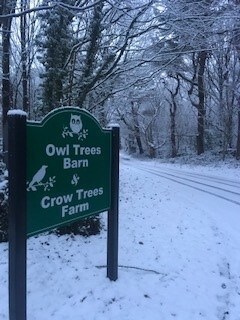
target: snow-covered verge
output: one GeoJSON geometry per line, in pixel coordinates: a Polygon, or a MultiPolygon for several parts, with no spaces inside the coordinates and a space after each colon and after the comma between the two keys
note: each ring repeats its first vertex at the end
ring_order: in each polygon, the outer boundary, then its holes
{"type": "MultiPolygon", "coordinates": [[[[57,320],[100,320],[104,319],[133,320],[205,319],[210,320],[240,320],[240,236],[232,238],[230,233],[220,226],[207,209],[207,206],[202,206],[187,194],[187,190],[170,182],[164,182],[158,177],[142,172],[127,165],[126,160],[121,166],[119,255],[119,279],[115,282],[109,281],[106,277],[106,214],[102,214],[105,226],[100,235],[85,238],[78,236],[65,236],[43,235],[28,239],[28,320],[52,319],[57,320]]],[[[7,266],[7,244],[3,242],[0,246],[0,320],[8,319],[7,266]]],[[[234,214],[239,214],[239,207],[235,205],[230,206],[226,205],[226,216],[228,208],[234,214]]],[[[218,175],[220,170],[211,169],[214,175],[218,175]]],[[[154,166],[159,165],[154,162],[148,162],[154,166]]]]}

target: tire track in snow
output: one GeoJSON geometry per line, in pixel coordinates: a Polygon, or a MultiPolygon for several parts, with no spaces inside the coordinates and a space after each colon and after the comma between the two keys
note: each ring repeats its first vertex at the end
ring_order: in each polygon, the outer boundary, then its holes
{"type": "MultiPolygon", "coordinates": [[[[240,182],[235,180],[229,179],[219,178],[221,177],[210,176],[205,174],[201,174],[201,175],[193,173],[182,171],[177,170],[175,169],[171,169],[171,172],[173,172],[179,175],[188,176],[202,180],[211,182],[220,183],[223,185],[239,188],[240,188],[240,182]]],[[[167,175],[167,172],[166,173],[167,175]]]]}
{"type": "Polygon", "coordinates": [[[231,199],[227,198],[227,197],[211,191],[201,188],[185,182],[177,180],[175,179],[180,179],[184,180],[188,182],[192,182],[198,185],[202,185],[208,187],[231,194],[236,195],[240,197],[240,193],[231,191],[223,188],[210,185],[206,184],[186,178],[176,176],[171,174],[165,173],[161,173],[158,171],[150,169],[148,169],[144,167],[133,167],[136,169],[156,175],[163,178],[191,188],[219,198],[235,204],[240,206],[240,201],[238,201],[231,199]]]}

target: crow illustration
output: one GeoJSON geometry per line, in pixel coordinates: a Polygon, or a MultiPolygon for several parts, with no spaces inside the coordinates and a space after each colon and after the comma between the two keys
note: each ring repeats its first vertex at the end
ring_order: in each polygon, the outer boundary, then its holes
{"type": "Polygon", "coordinates": [[[44,165],[37,171],[37,172],[33,177],[30,183],[29,184],[29,188],[31,188],[36,184],[40,183],[43,179],[45,177],[46,171],[46,170],[48,166],[44,165]]]}

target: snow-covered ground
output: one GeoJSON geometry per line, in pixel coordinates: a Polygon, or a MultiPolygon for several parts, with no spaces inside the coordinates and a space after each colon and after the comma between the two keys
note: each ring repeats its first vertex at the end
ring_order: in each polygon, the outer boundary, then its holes
{"type": "MultiPolygon", "coordinates": [[[[106,278],[106,214],[102,213],[102,219],[105,226],[100,235],[87,238],[80,237],[45,235],[29,238],[28,243],[28,320],[113,320],[169,320],[173,319],[184,320],[206,319],[211,320],[240,320],[240,206],[235,204],[177,183],[141,169],[145,165],[149,168],[169,170],[173,169],[215,176],[223,176],[239,182],[240,178],[239,168],[217,167],[189,167],[176,164],[161,164],[150,161],[145,162],[123,157],[121,164],[119,244],[119,278],[115,283],[106,278]]],[[[8,319],[7,264],[7,244],[0,244],[0,320],[8,319]]]]}

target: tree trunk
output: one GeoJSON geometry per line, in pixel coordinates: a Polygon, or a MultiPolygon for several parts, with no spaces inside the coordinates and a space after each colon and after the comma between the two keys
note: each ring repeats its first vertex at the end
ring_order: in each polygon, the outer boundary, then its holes
{"type": "Polygon", "coordinates": [[[204,117],[200,109],[198,109],[198,125],[197,130],[198,128],[197,141],[197,154],[199,155],[203,153],[204,153],[204,117]]]}
{"type": "Polygon", "coordinates": [[[170,129],[171,147],[171,157],[174,158],[177,156],[177,152],[176,133],[176,119],[177,107],[176,98],[179,92],[180,86],[180,80],[178,75],[174,77],[173,78],[177,81],[177,85],[174,91],[168,88],[168,90],[171,96],[171,101],[169,101],[170,109],[170,129]]]}
{"type": "Polygon", "coordinates": [[[128,137],[126,141],[127,145],[127,149],[130,154],[132,154],[136,153],[136,147],[134,139],[134,136],[131,132],[130,134],[129,132],[128,137]]]}
{"type": "Polygon", "coordinates": [[[240,104],[238,107],[238,127],[237,131],[238,129],[237,140],[236,155],[236,159],[239,160],[240,160],[240,104]]]}
{"type": "Polygon", "coordinates": [[[138,116],[138,107],[136,102],[132,101],[131,102],[131,108],[133,117],[133,121],[134,133],[136,140],[140,155],[141,154],[145,153],[144,152],[142,145],[141,134],[139,125],[138,116]]]}
{"type": "Polygon", "coordinates": [[[142,145],[141,137],[140,135],[140,131],[138,127],[136,125],[135,127],[135,132],[134,132],[137,144],[139,151],[140,154],[143,154],[144,152],[142,145]]]}
{"type": "MultiPolygon", "coordinates": [[[[236,159],[239,160],[240,160],[240,97],[239,90],[237,90],[238,111],[238,119],[237,136],[236,155],[236,159]]],[[[239,26],[239,22],[236,21],[236,23],[234,27],[235,30],[234,35],[232,42],[235,47],[237,51],[239,63],[240,61],[240,41],[239,26]]],[[[240,5],[240,0],[235,0],[234,3],[237,7],[238,10],[240,5]]]]}
{"type": "Polygon", "coordinates": [[[171,138],[172,154],[172,158],[175,158],[177,156],[177,152],[176,135],[176,116],[177,106],[175,101],[171,107],[170,106],[170,111],[171,127],[170,126],[171,132],[171,138]]]}
{"type": "MultiPolygon", "coordinates": [[[[22,75],[22,107],[25,112],[29,112],[29,105],[28,84],[27,65],[27,61],[26,40],[26,14],[23,14],[20,19],[20,23],[21,43],[21,55],[22,75]]],[[[21,0],[21,11],[24,12],[27,8],[27,0],[21,0]]]]}
{"type": "Polygon", "coordinates": [[[148,147],[148,153],[150,158],[156,158],[156,149],[154,145],[153,130],[153,129],[151,124],[147,130],[146,135],[146,139],[148,147]]]}
{"type": "Polygon", "coordinates": [[[197,107],[198,115],[198,124],[197,128],[198,132],[197,139],[197,154],[199,155],[203,153],[204,153],[204,137],[205,117],[205,96],[204,79],[204,75],[207,56],[207,51],[203,51],[199,53],[198,58],[199,69],[198,70],[198,80],[197,78],[198,86],[198,96],[199,102],[197,107]]]}

